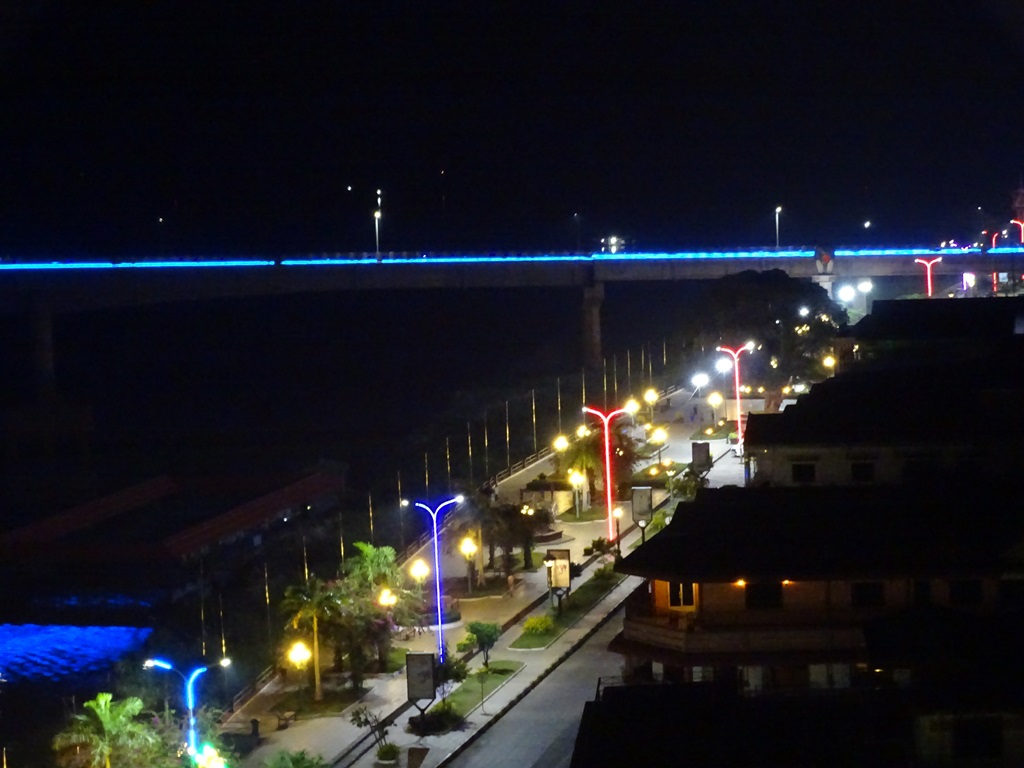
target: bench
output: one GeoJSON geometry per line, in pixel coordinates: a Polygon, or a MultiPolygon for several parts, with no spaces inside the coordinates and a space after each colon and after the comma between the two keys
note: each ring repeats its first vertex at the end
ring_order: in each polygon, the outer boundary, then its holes
{"type": "Polygon", "coordinates": [[[278,721],[278,730],[287,728],[289,724],[296,721],[296,711],[286,711],[284,712],[276,713],[278,721]]]}

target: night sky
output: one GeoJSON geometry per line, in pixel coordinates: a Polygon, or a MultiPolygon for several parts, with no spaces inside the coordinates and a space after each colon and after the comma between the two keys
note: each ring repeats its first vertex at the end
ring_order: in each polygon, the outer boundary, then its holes
{"type": "Polygon", "coordinates": [[[1004,223],[1011,217],[1010,195],[1024,173],[1023,111],[1018,88],[1024,68],[1024,8],[1009,0],[961,2],[691,2],[598,3],[314,2],[58,2],[7,0],[0,13],[0,254],[372,251],[375,188],[384,189],[383,250],[591,249],[602,235],[623,234],[639,249],[774,245],[774,208],[782,204],[781,241],[793,244],[934,244],[949,235],[967,239],[983,221],[1004,223]]]}

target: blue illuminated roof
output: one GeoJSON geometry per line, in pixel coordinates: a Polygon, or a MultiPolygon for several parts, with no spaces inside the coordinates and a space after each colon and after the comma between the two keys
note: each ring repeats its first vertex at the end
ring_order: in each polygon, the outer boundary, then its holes
{"type": "Polygon", "coordinates": [[[153,630],[146,628],[106,626],[85,627],[61,625],[20,625],[0,624],[0,676],[12,681],[49,679],[55,680],[74,675],[105,671],[125,655],[142,647],[153,630]]]}

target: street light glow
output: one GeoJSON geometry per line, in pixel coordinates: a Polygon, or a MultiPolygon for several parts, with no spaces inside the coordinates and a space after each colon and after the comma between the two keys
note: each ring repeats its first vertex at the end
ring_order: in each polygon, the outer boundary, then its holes
{"type": "Polygon", "coordinates": [[[691,377],[691,383],[695,389],[699,389],[705,386],[707,386],[710,381],[709,377],[706,373],[700,372],[691,377]]]}

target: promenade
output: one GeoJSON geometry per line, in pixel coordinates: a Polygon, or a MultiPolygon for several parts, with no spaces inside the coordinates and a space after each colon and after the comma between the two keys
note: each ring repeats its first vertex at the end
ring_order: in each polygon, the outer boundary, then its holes
{"type": "MultiPolygon", "coordinates": [[[[443,765],[505,713],[617,610],[641,580],[629,576],[616,585],[585,615],[544,649],[519,650],[508,647],[520,635],[526,618],[549,612],[546,570],[542,566],[535,571],[519,571],[514,594],[460,599],[461,622],[444,627],[444,638],[451,653],[466,634],[465,625],[475,620],[509,625],[490,654],[491,660],[521,661],[524,665],[469,714],[464,729],[436,736],[417,737],[404,731],[410,717],[418,713],[408,702],[404,671],[366,679],[367,692],[355,706],[364,705],[390,723],[388,739],[402,748],[401,766],[414,765],[421,757],[424,768],[443,765]]],[[[277,718],[270,709],[289,687],[301,684],[298,675],[274,681],[227,719],[226,730],[247,731],[252,718],[260,721],[261,744],[238,763],[244,768],[262,768],[276,752],[302,750],[322,756],[331,766],[371,766],[376,765],[374,744],[367,731],[351,724],[348,710],[336,715],[302,718],[279,731],[277,718]]],[[[583,584],[609,557],[585,557],[583,551],[593,540],[606,535],[604,520],[585,522],[557,522],[562,538],[539,545],[534,557],[541,558],[545,548],[570,549],[572,562],[588,563],[574,585],[583,584]]],[[[708,476],[712,486],[743,484],[743,466],[722,439],[711,444],[715,464],[708,476]]],[[[662,450],[662,456],[683,463],[691,461],[692,446],[688,438],[695,428],[686,422],[670,426],[670,438],[662,450]]],[[[500,499],[518,503],[520,490],[540,472],[551,472],[550,457],[502,481],[498,489],[500,499]]],[[[396,645],[415,651],[437,651],[436,628],[407,640],[396,640],[396,645]]],[[[453,551],[443,554],[442,571],[450,575],[465,574],[466,562],[453,547],[441,547],[453,551]]],[[[622,546],[624,552],[639,543],[640,531],[623,521],[622,546]]],[[[683,397],[675,408],[659,414],[657,420],[671,422],[684,410],[683,397]]],[[[482,665],[482,655],[476,654],[469,661],[470,674],[482,665]]],[[[431,552],[416,553],[431,562],[431,552]]]]}

